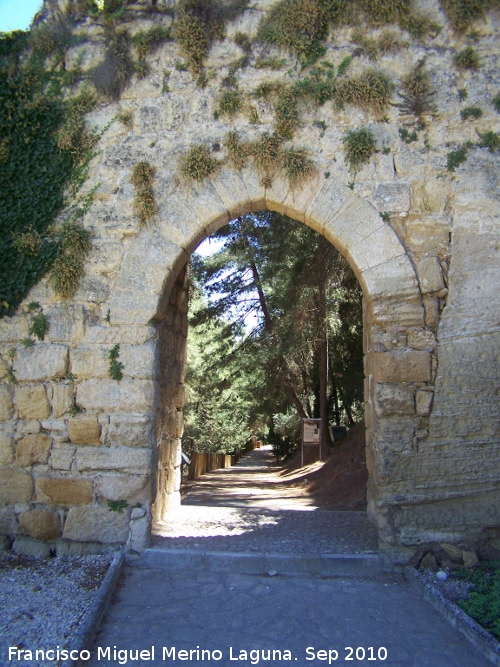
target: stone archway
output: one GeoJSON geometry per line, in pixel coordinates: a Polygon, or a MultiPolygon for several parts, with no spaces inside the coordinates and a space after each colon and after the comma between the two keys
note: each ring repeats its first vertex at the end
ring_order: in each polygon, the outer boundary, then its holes
{"type": "Polygon", "coordinates": [[[418,335],[432,339],[432,332],[426,329],[421,295],[415,271],[403,245],[390,225],[381,218],[376,208],[346,186],[318,176],[299,192],[288,189],[263,190],[253,172],[240,173],[222,170],[216,178],[192,189],[179,188],[159,202],[158,224],[143,230],[125,258],[109,301],[110,320],[118,326],[129,323],[142,327],[154,319],[159,329],[159,356],[162,373],[166,372],[167,379],[157,378],[157,437],[159,466],[157,495],[155,507],[156,518],[160,519],[178,503],[178,474],[180,462],[180,438],[187,305],[183,288],[185,277],[182,269],[192,251],[200,241],[231,219],[243,213],[264,208],[280,211],[311,226],[333,243],[346,256],[355,272],[364,292],[367,439],[370,482],[368,499],[370,516],[377,523],[382,540],[390,543],[393,539],[384,514],[387,498],[394,495],[390,485],[400,488],[405,484],[396,461],[398,452],[411,449],[420,420],[416,405],[416,393],[432,395],[431,350],[409,344],[395,350],[384,350],[379,340],[392,336],[418,339],[418,335]],[[404,429],[393,427],[394,414],[405,423],[404,429]]]}

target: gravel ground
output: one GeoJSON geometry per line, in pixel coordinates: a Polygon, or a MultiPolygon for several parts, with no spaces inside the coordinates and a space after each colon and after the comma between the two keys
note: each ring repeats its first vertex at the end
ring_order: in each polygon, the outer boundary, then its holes
{"type": "Polygon", "coordinates": [[[26,650],[68,648],[72,640],[72,634],[91,602],[108,569],[113,556],[65,556],[55,559],[43,559],[6,553],[0,556],[0,666],[15,665],[19,667],[52,667],[59,662],[50,660],[8,660],[9,647],[14,646],[26,650]]]}

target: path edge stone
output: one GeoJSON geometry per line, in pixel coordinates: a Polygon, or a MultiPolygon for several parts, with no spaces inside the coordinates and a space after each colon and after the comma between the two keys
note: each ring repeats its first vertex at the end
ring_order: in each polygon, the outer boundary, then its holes
{"type": "Polygon", "coordinates": [[[500,667],[500,642],[454,603],[444,597],[438,589],[425,581],[419,572],[413,566],[407,566],[403,570],[405,578],[410,584],[415,589],[459,632],[496,667],[500,667]]]}
{"type": "MultiPolygon", "coordinates": [[[[92,601],[83,616],[74,633],[74,636],[69,650],[80,652],[85,649],[91,650],[92,644],[113,592],[123,568],[125,556],[125,551],[121,548],[115,555],[92,601]]],[[[78,665],[83,664],[79,659],[74,661],[70,658],[62,663],[61,667],[78,667],[78,665]]]]}

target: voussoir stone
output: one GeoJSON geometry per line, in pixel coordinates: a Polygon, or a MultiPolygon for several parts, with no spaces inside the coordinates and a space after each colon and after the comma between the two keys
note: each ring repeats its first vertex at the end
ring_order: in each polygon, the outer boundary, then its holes
{"type": "Polygon", "coordinates": [[[20,419],[28,421],[31,420],[43,420],[48,418],[51,410],[44,384],[31,385],[19,386],[16,390],[16,407],[18,411],[20,419]]]}
{"type": "Polygon", "coordinates": [[[106,508],[71,507],[69,511],[67,519],[64,527],[63,538],[65,539],[84,542],[91,541],[108,544],[125,542],[128,536],[128,512],[113,512],[106,508]]]}
{"type": "Polygon", "coordinates": [[[68,349],[65,345],[38,343],[31,347],[25,348],[18,351],[14,361],[14,372],[17,379],[21,381],[34,381],[47,380],[59,376],[65,376],[67,371],[68,349]]]}
{"type": "Polygon", "coordinates": [[[18,444],[16,450],[16,464],[20,467],[24,467],[39,463],[47,463],[48,461],[52,444],[52,440],[49,435],[42,433],[26,435],[18,444]]]}
{"type": "Polygon", "coordinates": [[[20,514],[19,518],[20,526],[23,532],[37,539],[50,541],[58,539],[61,535],[61,529],[59,515],[55,512],[39,509],[35,509],[20,514]]]}
{"type": "Polygon", "coordinates": [[[13,468],[9,467],[0,469],[0,503],[25,503],[31,501],[33,494],[33,481],[31,475],[25,471],[18,468],[13,468]]]}
{"type": "Polygon", "coordinates": [[[100,443],[101,428],[96,416],[86,415],[69,420],[68,426],[69,430],[69,438],[72,443],[78,445],[99,445],[100,443]]]}
{"type": "Polygon", "coordinates": [[[92,501],[93,491],[92,482],[87,479],[77,479],[40,477],[36,479],[36,496],[37,502],[58,505],[87,505],[92,501]]]}

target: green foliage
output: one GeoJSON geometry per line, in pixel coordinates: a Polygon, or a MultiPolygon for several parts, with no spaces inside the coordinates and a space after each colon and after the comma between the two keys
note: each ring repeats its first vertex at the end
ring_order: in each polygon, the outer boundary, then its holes
{"type": "Polygon", "coordinates": [[[198,145],[190,148],[187,154],[181,158],[180,165],[181,172],[184,177],[192,180],[201,181],[217,171],[220,165],[216,159],[212,158],[206,145],[198,145]]]}
{"type": "Polygon", "coordinates": [[[472,589],[467,599],[458,601],[458,605],[468,614],[500,641],[500,562],[483,562],[473,569],[466,572],[462,572],[460,577],[471,583],[472,589]]]}
{"type": "Polygon", "coordinates": [[[329,418],[341,422],[343,411],[355,414],[363,399],[361,292],[354,276],[347,264],[328,241],[304,225],[279,214],[263,211],[243,216],[220,229],[214,237],[223,244],[221,249],[208,257],[193,255],[189,345],[187,377],[188,401],[185,407],[185,429],[182,448],[186,451],[230,451],[243,447],[251,434],[270,428],[269,441],[279,447],[282,455],[298,441],[297,426],[300,422],[297,403],[292,401],[292,394],[307,413],[315,417],[319,408],[319,355],[328,335],[328,367],[331,371],[324,393],[331,407],[329,418]]]}
{"type": "Polygon", "coordinates": [[[338,68],[338,75],[342,77],[345,73],[346,75],[347,70],[353,59],[353,56],[349,55],[349,56],[344,57],[340,64],[338,68]]]}
{"type": "Polygon", "coordinates": [[[426,114],[433,114],[437,111],[433,100],[436,94],[429,72],[424,69],[426,60],[422,59],[412,69],[401,81],[401,91],[397,91],[401,101],[398,107],[403,114],[407,114],[414,115],[422,124],[423,118],[426,114]]]}
{"type": "Polygon", "coordinates": [[[65,51],[72,41],[72,37],[71,28],[67,20],[60,17],[48,22],[44,22],[32,30],[29,34],[29,42],[34,52],[45,57],[59,54],[65,51]]]}
{"type": "Polygon", "coordinates": [[[275,105],[275,119],[274,124],[276,134],[284,139],[291,139],[293,136],[298,126],[300,118],[296,91],[292,88],[284,88],[280,94],[275,105]]]}
{"type": "Polygon", "coordinates": [[[389,105],[393,88],[393,84],[386,74],[378,70],[372,69],[368,69],[360,75],[351,79],[341,80],[338,84],[335,97],[337,104],[341,107],[348,104],[379,113],[383,112],[389,105]]]}
{"type": "Polygon", "coordinates": [[[71,417],[75,417],[80,414],[84,413],[84,409],[77,405],[78,404],[73,404],[69,410],[69,413],[71,417]]]}
{"type": "Polygon", "coordinates": [[[463,120],[473,119],[475,120],[483,116],[482,108],[470,106],[465,108],[460,111],[460,115],[463,120]]]}
{"type": "Polygon", "coordinates": [[[151,70],[149,63],[143,59],[135,63],[134,67],[136,75],[139,80],[145,79],[149,74],[151,70]]]}
{"type": "Polygon", "coordinates": [[[484,147],[488,148],[490,152],[495,152],[500,150],[500,135],[492,130],[484,133],[477,132],[480,138],[479,147],[484,147]]]}
{"type": "Polygon", "coordinates": [[[492,103],[494,108],[497,113],[500,113],[500,93],[499,93],[492,99],[492,103]]]}
{"type": "Polygon", "coordinates": [[[367,163],[375,151],[375,137],[369,128],[363,127],[362,128],[353,130],[347,132],[343,139],[345,156],[350,168],[354,172],[359,171],[363,164],[367,163]]]}
{"type": "Polygon", "coordinates": [[[171,32],[170,27],[154,26],[145,31],[140,31],[135,34],[132,39],[132,42],[137,52],[139,59],[142,60],[146,58],[146,56],[152,53],[162,44],[171,40],[171,32]]]}
{"type": "Polygon", "coordinates": [[[130,111],[124,111],[117,115],[117,119],[128,129],[132,129],[133,125],[133,113],[130,111]]]}
{"type": "Polygon", "coordinates": [[[109,375],[113,380],[120,381],[123,377],[123,371],[122,373],[124,367],[123,363],[118,361],[119,355],[120,345],[116,344],[108,353],[109,365],[109,370],[108,368],[109,375]]]}
{"type": "Polygon", "coordinates": [[[244,99],[240,90],[237,88],[231,88],[222,92],[218,100],[218,104],[216,112],[218,117],[221,116],[226,116],[233,119],[243,108],[244,104],[244,99]]]}
{"type": "Polygon", "coordinates": [[[473,21],[483,17],[486,5],[486,0],[440,0],[441,5],[454,29],[459,32],[463,32],[470,27],[473,21]]]}
{"type": "Polygon", "coordinates": [[[108,507],[109,511],[121,513],[123,512],[123,510],[128,508],[128,502],[125,500],[108,500],[108,507]]]}
{"type": "Polygon", "coordinates": [[[401,139],[404,143],[409,144],[418,140],[418,134],[416,130],[415,130],[410,133],[408,129],[406,128],[399,128],[398,131],[399,134],[401,139]]]}
{"type": "MultiPolygon", "coordinates": [[[[0,316],[11,314],[32,286],[49,271],[63,251],[59,234],[51,225],[78,190],[85,177],[86,167],[98,137],[86,131],[83,118],[94,104],[93,98],[85,89],[75,97],[64,86],[64,71],[60,66],[62,55],[58,49],[53,57],[40,56],[40,51],[28,51],[29,42],[28,35],[13,34],[0,36],[0,152],[0,188],[2,193],[0,212],[0,316]]],[[[75,206],[72,214],[79,216],[79,208],[75,206]]]]}
{"type": "Polygon", "coordinates": [[[454,55],[454,62],[456,66],[460,69],[464,69],[479,70],[480,64],[479,57],[476,50],[472,47],[468,46],[454,55]]]}
{"type": "Polygon", "coordinates": [[[450,172],[454,172],[457,167],[461,164],[467,160],[468,145],[463,145],[456,150],[448,152],[447,158],[447,162],[446,169],[450,172]]]}
{"type": "Polygon", "coordinates": [[[249,55],[252,50],[252,44],[250,39],[246,33],[237,32],[234,38],[234,42],[243,50],[245,54],[249,55]]]}
{"type": "Polygon", "coordinates": [[[272,6],[261,26],[258,33],[258,38],[262,41],[288,50],[300,58],[303,63],[310,63],[315,61],[324,51],[322,44],[328,33],[328,25],[327,14],[322,3],[315,0],[281,0],[272,6]]]}
{"type": "Polygon", "coordinates": [[[138,217],[140,225],[143,226],[148,223],[157,211],[157,207],[153,189],[154,177],[156,173],[156,168],[152,167],[147,161],[141,161],[134,166],[131,176],[131,182],[135,188],[135,195],[133,204],[134,214],[138,217]]]}
{"type": "Polygon", "coordinates": [[[257,69],[267,69],[279,71],[285,66],[287,62],[286,59],[274,57],[265,57],[259,56],[254,63],[254,67],[257,69]]]}
{"type": "Polygon", "coordinates": [[[49,324],[47,318],[41,311],[34,316],[31,320],[29,331],[29,335],[34,335],[39,341],[43,341],[49,329],[49,324]]]}
{"type": "Polygon", "coordinates": [[[468,91],[466,88],[462,88],[458,90],[458,93],[459,101],[465,101],[468,97],[468,91]]]}

